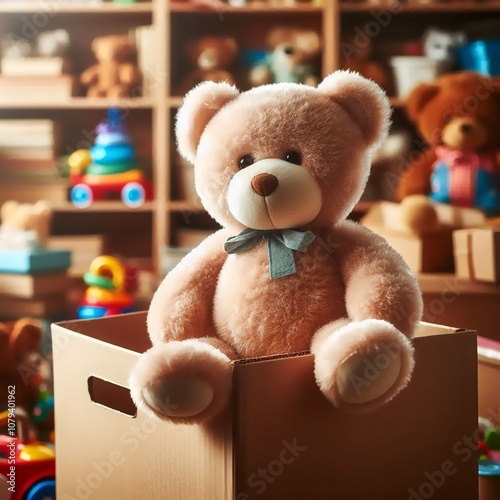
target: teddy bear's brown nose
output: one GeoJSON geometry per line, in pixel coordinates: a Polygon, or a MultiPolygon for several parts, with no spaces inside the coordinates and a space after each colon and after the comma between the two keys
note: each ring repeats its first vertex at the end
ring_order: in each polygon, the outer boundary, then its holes
{"type": "Polygon", "coordinates": [[[264,197],[268,196],[274,192],[278,186],[279,183],[278,178],[271,174],[263,173],[257,175],[252,179],[251,184],[254,191],[259,195],[264,197]]]}

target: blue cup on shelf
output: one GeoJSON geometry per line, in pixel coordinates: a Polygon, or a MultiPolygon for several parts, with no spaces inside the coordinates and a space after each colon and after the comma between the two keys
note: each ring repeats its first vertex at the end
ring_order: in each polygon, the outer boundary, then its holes
{"type": "Polygon", "coordinates": [[[487,76],[496,76],[500,75],[500,39],[492,40],[478,40],[464,45],[459,48],[458,53],[461,69],[477,72],[487,76]]]}

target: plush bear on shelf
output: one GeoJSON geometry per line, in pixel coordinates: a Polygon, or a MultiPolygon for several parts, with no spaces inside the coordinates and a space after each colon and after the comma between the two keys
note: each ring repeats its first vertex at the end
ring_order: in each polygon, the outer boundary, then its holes
{"type": "Polygon", "coordinates": [[[320,390],[337,407],[359,412],[377,407],[390,400],[408,384],[414,364],[411,339],[423,309],[417,280],[403,260],[381,237],[346,219],[361,196],[369,174],[372,155],[386,135],[390,124],[390,104],[380,87],[354,73],[337,72],[324,79],[317,88],[289,83],[262,86],[243,93],[230,85],[207,82],[196,87],[186,97],[177,117],[176,135],[181,155],[194,164],[196,186],[205,208],[224,228],[205,240],[168,274],[152,299],[147,322],[153,347],[141,356],[130,377],[131,394],[138,407],[159,418],[175,422],[196,423],[210,419],[224,408],[230,395],[232,375],[231,360],[312,350],[315,356],[315,375],[320,390]],[[383,356],[384,366],[375,380],[363,380],[363,369],[369,364],[378,363],[383,356]]]}
{"type": "Polygon", "coordinates": [[[198,84],[204,81],[235,83],[234,79],[229,70],[236,56],[238,49],[236,42],[233,37],[224,37],[208,36],[197,40],[188,45],[188,56],[193,69],[188,75],[182,83],[179,89],[179,94],[184,94],[198,84]]]}
{"type": "MultiPolygon", "coordinates": [[[[402,200],[413,195],[428,195],[432,201],[462,207],[475,207],[490,215],[500,213],[499,171],[500,131],[500,88],[491,79],[472,72],[462,72],[442,76],[432,84],[421,84],[412,91],[407,102],[407,111],[410,118],[416,125],[428,147],[410,162],[400,181],[397,192],[398,198],[402,200]]],[[[408,220],[421,220],[420,211],[432,212],[430,201],[426,203],[421,196],[415,202],[405,199],[404,210],[409,212],[406,216],[408,220]]]]}
{"type": "Polygon", "coordinates": [[[0,226],[0,249],[18,250],[19,249],[33,249],[45,247],[49,235],[52,216],[52,211],[50,205],[44,201],[40,201],[34,204],[20,203],[16,201],[7,201],[2,206],[0,210],[1,225],[0,226]]]}
{"type": "Polygon", "coordinates": [[[263,84],[288,82],[293,83],[301,83],[313,86],[318,85],[318,78],[315,76],[311,62],[321,51],[321,39],[316,31],[292,27],[277,27],[270,31],[267,41],[267,45],[272,50],[265,63],[257,65],[251,69],[249,79],[252,86],[265,85],[263,84]]]}
{"type": "Polygon", "coordinates": [[[26,411],[31,412],[39,400],[40,387],[43,381],[47,379],[50,374],[43,371],[48,369],[47,362],[41,362],[39,351],[42,339],[42,331],[38,322],[30,319],[23,319],[15,322],[0,323],[0,389],[3,395],[0,405],[0,412],[3,408],[1,406],[7,403],[8,386],[15,386],[15,395],[16,403],[19,407],[23,407],[26,411]]]}
{"type": "Polygon", "coordinates": [[[109,35],[95,38],[91,46],[93,52],[98,62],[83,72],[80,78],[82,84],[88,88],[87,92],[87,96],[92,97],[125,97],[130,95],[133,88],[139,85],[140,81],[140,75],[137,66],[132,60],[134,49],[133,45],[128,37],[124,35],[109,35]]]}

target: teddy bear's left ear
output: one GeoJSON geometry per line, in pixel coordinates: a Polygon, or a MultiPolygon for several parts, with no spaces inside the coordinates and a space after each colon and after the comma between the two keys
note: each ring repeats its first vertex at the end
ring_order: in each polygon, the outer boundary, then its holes
{"type": "Polygon", "coordinates": [[[194,163],[199,142],[205,128],[210,121],[224,105],[238,97],[239,91],[233,86],[227,83],[216,83],[207,81],[198,85],[188,92],[181,107],[178,112],[176,118],[175,133],[179,152],[189,162],[194,163]]]}
{"type": "Polygon", "coordinates": [[[325,94],[338,104],[347,112],[360,128],[368,146],[373,147],[377,146],[386,138],[390,125],[391,108],[389,100],[385,93],[376,83],[361,76],[357,73],[346,71],[336,71],[324,79],[318,86],[318,91],[325,94]]]}

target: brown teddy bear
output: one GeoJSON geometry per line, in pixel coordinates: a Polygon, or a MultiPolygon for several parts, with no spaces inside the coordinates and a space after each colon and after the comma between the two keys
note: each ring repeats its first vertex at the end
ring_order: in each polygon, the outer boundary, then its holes
{"type": "Polygon", "coordinates": [[[224,81],[231,84],[235,83],[234,79],[229,70],[234,60],[238,50],[236,42],[233,37],[225,37],[207,36],[188,44],[188,56],[191,64],[194,68],[185,79],[179,89],[179,93],[182,95],[201,82],[206,81],[220,82],[224,81]]]}
{"type": "Polygon", "coordinates": [[[81,83],[87,87],[87,96],[92,97],[125,97],[130,95],[132,88],[140,83],[140,75],[137,66],[131,61],[134,51],[133,45],[127,36],[123,35],[109,35],[95,38],[92,43],[91,48],[98,62],[83,72],[80,78],[81,83]]]}
{"type": "Polygon", "coordinates": [[[311,62],[321,52],[321,39],[317,32],[296,27],[277,27],[271,30],[267,39],[267,44],[271,51],[265,63],[257,65],[251,69],[249,77],[251,86],[257,86],[272,83],[288,82],[293,83],[301,83],[313,86],[318,85],[318,80],[311,62]]]}
{"type": "Polygon", "coordinates": [[[340,50],[342,55],[341,60],[341,68],[345,70],[349,70],[357,72],[366,78],[372,80],[383,88],[387,90],[389,83],[389,79],[386,72],[379,64],[372,59],[372,44],[368,42],[362,46],[356,42],[356,34],[343,40],[340,45],[340,50]]]}
{"type": "Polygon", "coordinates": [[[2,206],[0,210],[1,225],[0,226],[0,249],[25,249],[44,248],[50,231],[50,227],[52,216],[52,211],[49,204],[43,201],[39,201],[34,204],[22,204],[15,201],[7,201],[2,206]]]}
{"type": "Polygon", "coordinates": [[[433,83],[418,85],[409,96],[407,102],[407,111],[427,145],[424,151],[414,152],[414,158],[402,176],[397,189],[397,197],[403,201],[407,219],[412,227],[412,219],[423,221],[419,211],[424,210],[431,215],[430,202],[425,202],[422,195],[429,196],[431,201],[449,204],[459,207],[475,207],[490,215],[500,212],[498,165],[498,153],[500,149],[500,88],[491,79],[472,72],[462,72],[443,76],[433,83]],[[420,195],[415,201],[406,198],[411,195],[420,195]]]}
{"type": "Polygon", "coordinates": [[[241,93],[229,84],[205,82],[189,92],[177,115],[176,138],[181,155],[194,166],[196,187],[205,209],[224,228],[207,238],[169,273],[153,297],[146,322],[154,346],[140,357],[129,379],[132,397],[139,407],[157,417],[179,423],[200,423],[213,417],[224,408],[231,394],[232,368],[231,360],[293,353],[311,350],[315,357],[314,371],[319,389],[335,407],[358,412],[377,408],[392,399],[409,382],[414,364],[411,339],[422,314],[422,302],[417,280],[401,257],[385,240],[346,218],[361,196],[369,174],[372,156],[386,136],[390,123],[390,105],[386,94],[374,83],[354,73],[339,71],[325,78],[317,88],[293,83],[266,85],[241,93]],[[363,373],[367,366],[376,366],[381,370],[368,380],[363,373]]]}
{"type": "Polygon", "coordinates": [[[9,386],[14,386],[16,406],[24,408],[27,412],[31,412],[38,401],[40,386],[49,375],[41,370],[48,365],[42,362],[39,352],[42,339],[42,331],[38,322],[30,319],[22,319],[15,322],[0,323],[0,383],[1,405],[6,404],[9,386]]]}

